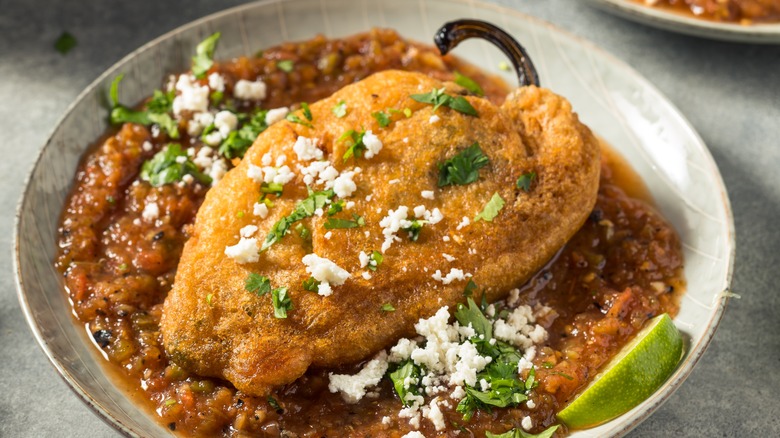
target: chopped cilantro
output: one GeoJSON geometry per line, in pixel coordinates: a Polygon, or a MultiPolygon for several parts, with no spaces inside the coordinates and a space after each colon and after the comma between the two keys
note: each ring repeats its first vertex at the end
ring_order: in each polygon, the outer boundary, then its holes
{"type": "Polygon", "coordinates": [[[388,374],[393,384],[395,390],[404,406],[410,406],[412,402],[406,399],[406,395],[410,393],[415,395],[419,395],[419,387],[415,384],[404,384],[416,380],[419,384],[422,374],[420,367],[415,365],[412,360],[407,360],[398,366],[398,368],[388,374]]]}
{"type": "Polygon", "coordinates": [[[118,268],[121,271],[126,271],[128,269],[128,265],[127,263],[123,263],[119,265],[118,268]]]}
{"type": "MultiPolygon", "coordinates": [[[[239,129],[230,132],[220,145],[218,152],[222,155],[229,159],[236,158],[242,158],[259,134],[268,128],[268,126],[265,121],[267,110],[257,110],[250,114],[238,114],[239,121],[241,125],[239,129]]],[[[216,128],[211,124],[203,131],[202,138],[203,138],[216,128]]]]}
{"type": "Polygon", "coordinates": [[[330,217],[331,216],[338,213],[339,212],[343,211],[344,208],[347,202],[342,199],[340,199],[340,200],[332,202],[329,207],[327,213],[330,217]]]}
{"type": "Polygon", "coordinates": [[[308,103],[304,102],[303,101],[300,105],[302,109],[303,113],[307,120],[311,121],[314,119],[313,118],[310,107],[309,107],[308,103]]]}
{"type": "Polygon", "coordinates": [[[353,214],[353,219],[328,218],[324,225],[325,228],[329,230],[332,229],[343,229],[356,228],[361,227],[365,225],[365,221],[363,217],[353,214]]]}
{"type": "Polygon", "coordinates": [[[274,309],[274,316],[279,319],[287,318],[287,312],[293,308],[293,305],[290,296],[286,287],[282,287],[272,290],[272,302],[274,309]]]}
{"type": "Polygon", "coordinates": [[[331,110],[335,117],[340,118],[342,118],[346,116],[347,112],[346,102],[343,100],[341,100],[331,110]]]}
{"type": "Polygon", "coordinates": [[[175,97],[175,91],[163,92],[160,90],[155,90],[151,99],[146,104],[146,108],[152,113],[158,113],[162,114],[171,112],[173,101],[175,97]]]}
{"type": "Polygon", "coordinates": [[[519,428],[516,428],[501,434],[495,434],[490,432],[486,432],[486,438],[551,438],[555,432],[560,426],[558,425],[554,425],[538,434],[533,434],[525,431],[519,428]]]}
{"type": "Polygon", "coordinates": [[[206,303],[210,306],[212,305],[213,297],[213,293],[212,295],[211,293],[206,296],[206,303]]]}
{"type": "Polygon", "coordinates": [[[394,312],[396,309],[390,303],[386,303],[381,306],[380,310],[384,312],[394,312]]]}
{"type": "Polygon", "coordinates": [[[384,258],[383,254],[378,251],[374,250],[369,257],[369,262],[367,266],[369,270],[376,271],[378,267],[382,264],[384,258]]]}
{"type": "Polygon", "coordinates": [[[478,116],[478,113],[474,107],[462,96],[451,96],[445,93],[445,88],[433,89],[430,93],[414,94],[410,96],[413,100],[420,102],[434,105],[433,111],[435,111],[441,106],[446,106],[456,111],[473,116],[478,116]]]}
{"type": "Polygon", "coordinates": [[[210,184],[212,180],[209,176],[202,173],[176,142],[168,145],[159,152],[151,159],[143,163],[140,175],[141,179],[149,182],[152,186],[157,187],[175,182],[180,181],[184,175],[190,174],[203,184],[210,184]]]}
{"type": "Polygon", "coordinates": [[[337,141],[339,142],[347,140],[349,145],[343,156],[343,161],[346,162],[350,157],[360,158],[367,148],[363,142],[363,138],[365,134],[365,131],[358,132],[354,130],[350,130],[341,135],[337,141]]]}
{"type": "Polygon", "coordinates": [[[294,67],[294,62],[291,60],[280,60],[276,64],[279,69],[287,73],[289,73],[293,71],[294,67]]]}
{"type": "Polygon", "coordinates": [[[409,237],[411,241],[417,241],[424,224],[428,222],[423,220],[413,219],[409,227],[403,228],[403,230],[409,232],[409,237]]]}
{"type": "Polygon", "coordinates": [[[503,209],[505,202],[501,196],[496,192],[488,202],[483,209],[474,219],[475,222],[480,220],[484,220],[490,223],[498,215],[501,209],[503,209]]]}
{"type": "Polygon", "coordinates": [[[299,233],[299,235],[303,240],[307,241],[311,241],[311,233],[309,229],[301,223],[297,223],[295,230],[299,233]]]}
{"type": "MultiPolygon", "coordinates": [[[[307,127],[312,128],[314,128],[312,124],[300,118],[301,117],[296,114],[291,112],[286,115],[286,120],[292,123],[300,124],[307,127]]],[[[306,112],[304,109],[304,116],[306,116],[306,112]]],[[[310,112],[309,111],[309,116],[311,116],[310,112]]]]}
{"type": "Polygon", "coordinates": [[[178,124],[169,114],[165,113],[161,113],[149,112],[148,117],[149,121],[158,125],[162,129],[167,132],[170,137],[174,139],[179,138],[178,124]]]}
{"type": "Polygon", "coordinates": [[[380,111],[370,114],[376,119],[378,123],[381,128],[387,127],[391,122],[390,116],[387,113],[380,111]]]}
{"type": "Polygon", "coordinates": [[[568,380],[573,380],[575,379],[571,376],[565,373],[556,371],[552,371],[548,374],[555,375],[559,375],[567,379],[568,380]]]}
{"type": "Polygon", "coordinates": [[[283,411],[282,407],[279,404],[275,398],[269,395],[267,399],[268,402],[272,409],[273,409],[278,413],[282,413],[283,411]]]}
{"type": "Polygon", "coordinates": [[[477,285],[472,279],[469,279],[469,280],[465,288],[463,293],[464,297],[472,297],[474,292],[476,291],[478,286],[477,285]]]}
{"type": "Polygon", "coordinates": [[[464,75],[457,71],[455,71],[455,83],[465,88],[474,94],[478,96],[484,96],[484,92],[479,84],[469,77],[464,75]]]}
{"type": "Polygon", "coordinates": [[[220,104],[224,98],[224,92],[220,91],[213,91],[210,95],[209,97],[210,101],[213,106],[216,106],[220,104]]]}
{"type": "Polygon", "coordinates": [[[262,276],[256,273],[250,273],[245,282],[245,289],[261,297],[271,291],[270,279],[264,276],[262,276]]]}
{"type": "Polygon", "coordinates": [[[311,277],[310,277],[302,282],[303,289],[308,291],[317,292],[320,284],[321,282],[311,277]]]}
{"type": "Polygon", "coordinates": [[[262,182],[260,189],[263,194],[273,194],[277,196],[281,196],[283,192],[283,185],[280,183],[273,183],[275,182],[270,183],[262,182]]]}
{"type": "Polygon", "coordinates": [[[552,369],[554,366],[554,364],[548,361],[542,363],[542,367],[546,369],[552,369]]]}
{"type": "Polygon", "coordinates": [[[220,32],[216,32],[197,45],[196,50],[196,54],[192,59],[192,73],[199,79],[203,78],[207,72],[213,65],[213,56],[218,41],[221,35],[220,32]]]}
{"type": "Polygon", "coordinates": [[[403,113],[404,114],[406,118],[410,118],[412,114],[412,110],[409,108],[404,108],[403,113]]]}
{"type": "Polygon", "coordinates": [[[537,174],[534,172],[529,172],[521,175],[518,179],[516,183],[516,187],[526,192],[530,190],[531,183],[536,179],[537,174]]]}
{"type": "Polygon", "coordinates": [[[262,252],[283,238],[289,231],[291,225],[301,220],[312,216],[317,208],[323,208],[326,204],[334,195],[333,189],[324,191],[310,192],[309,196],[298,203],[292,213],[276,222],[269,232],[260,250],[262,252]]]}
{"type": "Polygon", "coordinates": [[[64,31],[57,39],[54,44],[55,49],[61,54],[64,55],[76,47],[77,43],[76,39],[73,35],[66,31],[64,31]]]}
{"type": "Polygon", "coordinates": [[[467,300],[468,305],[458,304],[457,309],[454,315],[460,325],[465,327],[471,325],[478,336],[482,335],[486,341],[492,338],[492,323],[484,315],[473,299],[469,297],[467,300]]]}
{"type": "Polygon", "coordinates": [[[454,156],[446,160],[438,166],[440,170],[438,185],[440,187],[451,185],[466,185],[475,182],[479,179],[479,170],[489,164],[488,158],[481,149],[478,143],[477,142],[465,149],[454,156]]]}
{"type": "Polygon", "coordinates": [[[152,98],[146,105],[146,110],[137,111],[129,108],[119,103],[118,94],[118,87],[124,76],[120,74],[112,81],[109,92],[109,99],[112,108],[110,112],[109,119],[112,124],[133,123],[149,126],[153,124],[157,124],[173,139],[179,138],[178,126],[177,122],[172,119],[168,113],[172,110],[173,92],[165,93],[159,90],[155,90],[152,98]]]}

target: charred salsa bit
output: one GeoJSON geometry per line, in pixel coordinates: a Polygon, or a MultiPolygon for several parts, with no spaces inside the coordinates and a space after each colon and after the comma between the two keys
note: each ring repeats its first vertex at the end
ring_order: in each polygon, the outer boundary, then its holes
{"type": "MultiPolygon", "coordinates": [[[[148,128],[129,124],[87,153],[61,218],[57,267],[64,275],[75,313],[93,334],[101,329],[114,333],[104,351],[139,399],[154,400],[161,423],[180,433],[219,436],[262,433],[269,426],[304,434],[315,423],[319,434],[338,437],[347,428],[372,436],[383,435],[382,416],[394,417],[394,428],[409,428],[404,419],[395,420],[400,403],[388,378],[373,405],[349,405],[327,389],[328,371],[312,370],[288,387],[285,395],[275,395],[286,412],[277,414],[264,397],[249,397],[222,381],[214,381],[211,392],[195,393],[189,406],[177,401],[178,394],[191,393],[189,380],[204,381],[180,368],[166,356],[158,333],[161,305],[174,279],[176,264],[167,260],[178,258],[187,235],[182,230],[192,219],[207,190],[180,189],[176,184],[154,188],[144,184],[135,192],[122,189],[136,182],[145,157],[131,154],[147,139],[160,151],[170,140],[150,138],[148,128]],[[171,248],[161,272],[152,273],[134,260],[127,275],[117,276],[115,267],[128,262],[126,242],[108,240],[102,245],[95,245],[113,224],[129,224],[138,214],[101,201],[111,194],[119,207],[143,200],[150,190],[167,199],[166,211],[176,208],[178,221],[156,251],[138,246],[138,257],[159,256],[159,249],[171,248]],[[143,325],[127,323],[138,309],[148,309],[143,325]],[[105,192],[105,186],[109,181],[123,181],[120,191],[105,192]],[[326,410],[313,412],[309,407],[313,398],[322,400],[326,410]],[[105,300],[104,291],[115,291],[119,283],[121,292],[105,300]],[[308,412],[310,416],[292,415],[288,412],[308,412]],[[110,169],[96,164],[110,161],[110,169]]],[[[545,397],[532,412],[521,411],[533,418],[537,433],[583,382],[582,375],[592,374],[636,331],[648,314],[676,313],[676,298],[684,285],[680,276],[681,252],[674,232],[643,204],[628,199],[615,186],[608,167],[603,167],[597,220],[589,220],[544,273],[540,273],[525,286],[521,296],[531,291],[559,314],[548,328],[550,340],[538,353],[536,374],[537,392],[545,397]],[[581,351],[587,338],[596,338],[603,347],[584,359],[560,360],[566,351],[581,351]],[[676,293],[658,293],[649,283],[662,280],[676,293]],[[576,324],[581,336],[561,336],[580,314],[576,324]],[[605,315],[593,302],[608,310],[618,296],[621,304],[613,306],[615,316],[605,315]],[[648,249],[651,242],[665,251],[652,253],[648,249]],[[647,259],[652,262],[649,270],[639,269],[647,259]],[[559,290],[574,291],[562,298],[559,290]],[[608,331],[618,326],[617,335],[608,331]]],[[[452,70],[471,71],[452,58],[441,58],[442,64],[425,62],[426,57],[439,57],[433,48],[409,45],[391,31],[380,30],[333,42],[319,37],[300,45],[288,44],[264,51],[263,57],[213,64],[210,68],[231,81],[256,78],[256,71],[272,72],[258,77],[268,84],[269,92],[263,108],[275,108],[323,99],[344,86],[381,69],[392,68],[421,71],[444,80],[453,80],[452,70]],[[293,59],[295,71],[318,71],[318,60],[329,59],[327,70],[304,83],[290,83],[286,73],[273,68],[278,59],[293,59]],[[412,46],[417,54],[401,61],[412,46]]],[[[451,409],[443,409],[450,430],[462,427],[478,435],[496,429],[496,424],[517,424],[517,408],[497,409],[490,415],[476,414],[466,425],[461,421],[462,413],[454,412],[456,400],[451,409]]],[[[492,101],[501,103],[507,88],[476,73],[472,75],[492,101]]],[[[145,223],[136,229],[127,226],[120,231],[134,242],[146,245],[158,230],[145,223]]],[[[253,114],[255,104],[234,100],[228,91],[218,100],[235,114],[253,114]]],[[[173,95],[161,91],[151,98],[143,111],[164,112],[173,95]]],[[[338,105],[334,117],[349,115],[346,101],[338,105]]],[[[430,423],[423,419],[420,430],[426,435],[436,433],[430,423]]],[[[297,221],[296,234],[311,236],[309,230],[297,221]]],[[[187,132],[181,132],[181,144],[190,144],[187,132]]],[[[407,118],[412,115],[408,108],[402,111],[407,118]]],[[[508,436],[517,438],[516,429],[508,436]]]]}

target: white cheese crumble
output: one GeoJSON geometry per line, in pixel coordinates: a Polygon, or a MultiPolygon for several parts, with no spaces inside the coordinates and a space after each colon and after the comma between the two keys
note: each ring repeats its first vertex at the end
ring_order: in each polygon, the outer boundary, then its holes
{"type": "Polygon", "coordinates": [[[440,117],[439,116],[434,114],[429,118],[429,122],[430,124],[434,124],[440,121],[440,117]]]}
{"type": "Polygon", "coordinates": [[[248,225],[240,229],[239,233],[240,237],[244,237],[248,238],[255,234],[257,232],[258,228],[257,226],[253,225],[248,225]]]}
{"type": "Polygon", "coordinates": [[[326,240],[328,240],[332,237],[332,233],[333,232],[330,231],[326,232],[323,236],[326,240]]]}
{"type": "Polygon", "coordinates": [[[235,245],[226,247],[224,252],[226,256],[236,261],[237,263],[241,264],[257,262],[259,259],[259,248],[257,244],[257,239],[251,238],[241,237],[240,241],[235,245]]]}
{"type": "Polygon", "coordinates": [[[471,274],[467,273],[460,269],[455,268],[451,268],[450,272],[445,275],[447,276],[442,276],[442,272],[440,270],[436,270],[436,271],[432,276],[433,279],[441,282],[446,285],[451,283],[456,280],[461,281],[471,276],[471,274]]]}
{"type": "Polygon", "coordinates": [[[401,437],[402,438],[426,438],[425,435],[418,431],[411,431],[401,437]]]}
{"type": "Polygon", "coordinates": [[[318,148],[318,139],[309,138],[304,136],[299,136],[293,146],[293,150],[297,155],[299,160],[302,161],[321,160],[323,157],[323,151],[318,148]]]}
{"type": "Polygon", "coordinates": [[[446,253],[442,253],[442,257],[449,262],[452,262],[456,260],[457,259],[453,256],[446,253]]]}
{"type": "Polygon", "coordinates": [[[412,222],[407,219],[409,209],[405,206],[400,206],[395,210],[389,210],[387,215],[381,220],[379,224],[385,239],[382,245],[381,250],[383,253],[389,249],[394,241],[400,241],[396,234],[399,230],[411,227],[412,222]]]}
{"type": "Polygon", "coordinates": [[[208,77],[209,87],[214,91],[224,92],[225,87],[225,81],[223,76],[216,72],[212,72],[208,77]]]}
{"type": "Polygon", "coordinates": [[[388,183],[390,185],[396,184],[400,183],[400,179],[391,179],[393,180],[389,180],[388,183]]]}
{"type": "Polygon", "coordinates": [[[229,111],[224,110],[217,113],[214,117],[214,122],[215,127],[224,138],[228,138],[227,137],[231,131],[235,130],[238,124],[238,119],[236,115],[229,111]]]}
{"type": "Polygon", "coordinates": [[[434,192],[431,190],[425,190],[421,191],[421,196],[425,199],[433,200],[434,198],[434,192]]]}
{"type": "Polygon", "coordinates": [[[214,122],[214,115],[209,112],[198,112],[193,114],[192,118],[188,121],[187,126],[187,131],[189,135],[194,137],[200,135],[203,130],[214,122]]]}
{"type": "Polygon", "coordinates": [[[153,148],[153,147],[152,143],[148,141],[144,141],[144,142],[142,145],[142,149],[147,152],[151,151],[153,148]]]}
{"type": "Polygon", "coordinates": [[[273,161],[273,160],[272,156],[270,152],[268,152],[264,154],[261,159],[261,162],[263,166],[270,166],[273,161]]]}
{"type": "Polygon", "coordinates": [[[203,137],[203,142],[210,146],[214,147],[219,145],[221,142],[223,138],[222,134],[218,131],[213,131],[203,137]]]}
{"type": "Polygon", "coordinates": [[[212,179],[212,186],[216,185],[222,178],[226,174],[228,170],[225,160],[220,158],[214,161],[209,169],[207,169],[207,173],[212,179]]]}
{"type": "Polygon", "coordinates": [[[443,413],[442,412],[439,407],[439,397],[433,398],[428,406],[423,407],[423,416],[431,421],[435,427],[436,431],[440,431],[446,429],[446,425],[443,413]]]}
{"type": "Polygon", "coordinates": [[[247,170],[247,176],[251,179],[255,181],[256,183],[260,183],[264,182],[264,177],[263,172],[261,167],[253,164],[249,163],[247,170]]]}
{"type": "Polygon", "coordinates": [[[356,183],[353,181],[354,171],[343,171],[333,182],[333,189],[335,193],[339,198],[343,198],[350,197],[357,189],[356,183]]]}
{"type": "Polygon", "coordinates": [[[324,296],[328,296],[332,294],[331,284],[338,286],[343,285],[350,276],[348,272],[337,265],[327,258],[323,258],[313,253],[303,256],[302,261],[306,267],[306,272],[310,273],[313,278],[321,283],[318,288],[318,294],[324,296]]]}
{"type": "Polygon", "coordinates": [[[265,99],[267,91],[266,84],[261,80],[254,81],[254,82],[241,79],[234,85],[234,96],[239,99],[246,100],[252,100],[257,101],[265,99]]]}
{"type": "Polygon", "coordinates": [[[281,107],[274,109],[269,110],[266,114],[265,121],[266,125],[270,126],[271,125],[285,119],[285,118],[289,112],[289,107],[281,107]]]}
{"type": "Polygon", "coordinates": [[[426,206],[420,205],[413,209],[416,218],[420,218],[425,220],[429,223],[433,225],[439,223],[443,219],[443,215],[438,208],[435,208],[431,211],[427,210],[426,206]]]}
{"type": "Polygon", "coordinates": [[[360,275],[366,280],[370,280],[372,277],[371,273],[367,271],[365,271],[360,275]]]}
{"type": "Polygon", "coordinates": [[[531,399],[530,399],[526,401],[526,407],[529,409],[535,409],[536,405],[534,401],[531,399]]]}
{"type": "Polygon", "coordinates": [[[361,268],[365,268],[368,264],[370,260],[370,258],[368,254],[361,250],[358,256],[361,268]]]}
{"type": "Polygon", "coordinates": [[[457,225],[456,230],[460,230],[470,224],[470,220],[468,217],[464,216],[459,224],[457,225]]]}
{"type": "Polygon", "coordinates": [[[200,85],[192,75],[184,74],[178,77],[175,87],[180,93],[174,99],[172,106],[174,115],[178,117],[182,111],[205,112],[208,110],[209,98],[209,87],[200,85]]]}
{"type": "Polygon", "coordinates": [[[531,417],[530,416],[526,416],[522,419],[521,424],[522,428],[526,430],[526,431],[530,431],[533,427],[533,422],[531,417]]]}
{"type": "Polygon", "coordinates": [[[253,206],[253,214],[260,217],[264,219],[268,216],[269,211],[267,205],[264,203],[255,203],[253,206]]]}
{"type": "Polygon", "coordinates": [[[155,220],[159,217],[160,210],[158,204],[154,202],[151,202],[146,204],[142,212],[142,218],[146,221],[151,222],[155,220]]]}
{"type": "Polygon", "coordinates": [[[386,352],[382,351],[362,368],[360,372],[354,375],[344,375],[329,373],[329,390],[333,393],[340,392],[347,403],[355,403],[365,396],[367,388],[376,386],[384,376],[388,368],[387,356],[386,352]]]}
{"type": "Polygon", "coordinates": [[[364,155],[365,159],[370,159],[377,155],[383,147],[383,143],[378,138],[371,130],[365,132],[362,140],[366,148],[364,155]]]}

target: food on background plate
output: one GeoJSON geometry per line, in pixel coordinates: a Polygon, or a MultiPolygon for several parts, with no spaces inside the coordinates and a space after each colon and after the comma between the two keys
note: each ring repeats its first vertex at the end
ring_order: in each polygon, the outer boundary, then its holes
{"type": "Polygon", "coordinates": [[[780,0],[636,0],[650,6],[685,12],[696,17],[715,21],[739,23],[747,25],[766,22],[775,22],[780,20],[780,0]]]}
{"type": "MultiPolygon", "coordinates": [[[[677,298],[684,288],[680,246],[675,232],[646,202],[627,196],[621,185],[619,162],[608,152],[600,161],[594,139],[561,96],[529,85],[507,95],[504,83],[430,47],[406,42],[391,31],[376,31],[338,40],[316,39],[265,50],[256,57],[214,63],[218,33],[198,45],[192,71],[176,76],[137,110],[119,104],[120,77],[113,83],[111,120],[119,127],[83,159],[61,221],[59,266],[78,319],[86,324],[100,350],[170,429],[193,435],[258,435],[397,436],[417,432],[429,436],[466,432],[552,435],[566,432],[554,417],[653,316],[677,311],[677,298]]],[[[536,76],[522,49],[507,35],[483,23],[466,21],[445,27],[438,41],[443,52],[465,37],[487,35],[510,55],[523,85],[536,83],[536,76]]]]}

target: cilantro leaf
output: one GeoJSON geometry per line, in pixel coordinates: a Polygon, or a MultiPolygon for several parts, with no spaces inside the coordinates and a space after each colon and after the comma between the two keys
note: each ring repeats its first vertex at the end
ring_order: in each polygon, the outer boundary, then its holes
{"type": "Polygon", "coordinates": [[[320,284],[321,282],[317,280],[312,277],[309,277],[309,278],[303,281],[302,284],[303,289],[309,291],[317,292],[320,284]]]}
{"type": "Polygon", "coordinates": [[[166,113],[161,113],[149,112],[147,117],[149,121],[156,124],[160,126],[161,129],[165,130],[172,139],[179,139],[178,123],[172,119],[170,115],[166,113]]]}
{"type": "Polygon", "coordinates": [[[430,104],[434,105],[433,109],[434,113],[440,106],[446,106],[456,111],[473,116],[478,116],[478,112],[476,110],[464,97],[460,96],[453,97],[445,93],[445,88],[438,89],[435,89],[428,93],[410,95],[411,98],[417,102],[430,104]]]}
{"type": "Polygon", "coordinates": [[[342,199],[340,199],[340,200],[332,202],[329,207],[327,213],[330,217],[331,216],[340,212],[343,211],[344,208],[347,202],[342,199]]]}
{"type": "Polygon", "coordinates": [[[250,273],[245,281],[245,290],[253,293],[261,297],[271,291],[270,279],[264,276],[262,276],[256,273],[250,273]]]}
{"type": "Polygon", "coordinates": [[[534,434],[526,432],[522,429],[516,428],[501,434],[495,434],[490,432],[486,432],[486,438],[551,438],[560,425],[554,425],[538,434],[534,434]]]}
{"type": "Polygon", "coordinates": [[[153,97],[146,105],[147,110],[141,111],[137,111],[129,108],[119,103],[118,94],[118,87],[125,74],[120,74],[112,81],[109,92],[109,98],[112,108],[110,112],[109,119],[111,124],[134,123],[146,126],[157,124],[173,139],[179,138],[178,125],[167,113],[172,110],[173,93],[164,93],[159,90],[155,90],[153,97]]]}
{"type": "Polygon", "coordinates": [[[462,327],[466,327],[470,324],[478,336],[483,335],[486,340],[492,339],[492,324],[484,315],[473,299],[469,297],[467,301],[468,305],[458,304],[457,309],[454,316],[462,327]]]}
{"type": "Polygon", "coordinates": [[[196,78],[200,79],[204,77],[206,73],[213,65],[213,56],[218,41],[221,35],[220,32],[216,32],[197,45],[196,50],[196,54],[192,59],[192,72],[196,78]]]}
{"type": "Polygon", "coordinates": [[[271,408],[275,410],[276,412],[281,414],[283,411],[282,407],[279,404],[277,400],[273,397],[269,395],[267,398],[267,401],[271,407],[271,408]]]}
{"type": "Polygon", "coordinates": [[[212,180],[209,176],[202,173],[176,142],[168,145],[159,152],[151,159],[143,163],[140,175],[141,179],[149,182],[152,186],[157,187],[175,182],[181,180],[184,175],[190,174],[203,184],[210,184],[212,180]]]}
{"type": "MultiPolygon", "coordinates": [[[[230,132],[220,145],[218,152],[222,155],[229,159],[238,158],[242,158],[259,134],[266,130],[268,126],[265,121],[268,110],[257,110],[250,114],[238,114],[241,125],[239,129],[230,132]]],[[[203,131],[203,137],[216,128],[212,124],[203,131]]]]}
{"type": "Polygon", "coordinates": [[[311,192],[308,197],[300,201],[296,206],[292,213],[276,222],[269,232],[259,252],[264,251],[277,242],[287,234],[291,225],[301,220],[312,216],[316,209],[324,207],[327,202],[335,195],[332,189],[324,191],[311,192]]]}
{"type": "Polygon", "coordinates": [[[479,170],[489,164],[489,160],[480,147],[478,143],[475,143],[452,157],[439,164],[440,173],[438,183],[439,187],[450,185],[466,185],[475,182],[479,179],[479,170]]]}
{"type": "Polygon", "coordinates": [[[409,227],[403,228],[403,230],[408,232],[410,240],[414,242],[418,240],[420,233],[424,225],[424,224],[428,222],[424,220],[414,219],[409,227]]]}
{"type": "Polygon", "coordinates": [[[342,100],[337,103],[338,104],[333,107],[331,111],[334,115],[334,116],[338,118],[342,118],[346,116],[347,112],[346,101],[342,100]]]}
{"type": "Polygon", "coordinates": [[[274,309],[274,317],[282,319],[287,317],[287,312],[293,309],[293,306],[287,287],[281,287],[273,290],[272,293],[272,302],[274,309]]]}
{"type": "Polygon", "coordinates": [[[66,31],[64,31],[57,39],[54,44],[54,48],[61,54],[64,55],[76,47],[77,43],[76,39],[73,35],[66,31]]]}
{"type": "Polygon", "coordinates": [[[384,258],[383,254],[378,251],[374,250],[369,257],[369,262],[367,268],[373,271],[376,271],[378,267],[383,263],[384,258]]]}
{"type": "MultiPolygon", "coordinates": [[[[296,114],[292,112],[291,112],[286,115],[285,119],[290,122],[293,123],[300,124],[307,127],[312,128],[314,128],[312,124],[302,119],[296,114]]],[[[304,117],[306,112],[304,109],[304,117]]],[[[309,116],[311,115],[309,112],[309,116]]]]}
{"type": "Polygon", "coordinates": [[[505,202],[501,196],[496,192],[488,202],[483,209],[474,219],[475,222],[480,220],[484,220],[488,222],[492,222],[492,221],[499,213],[503,209],[505,202]]]}
{"type": "Polygon", "coordinates": [[[457,71],[455,71],[455,83],[465,88],[474,94],[478,96],[484,96],[484,92],[479,84],[469,77],[464,75],[457,71]]]}
{"type": "Polygon", "coordinates": [[[388,303],[386,303],[381,306],[380,310],[384,312],[393,312],[396,310],[392,304],[388,303]]]}
{"type": "Polygon", "coordinates": [[[463,295],[466,297],[472,297],[474,292],[475,290],[476,292],[478,285],[471,279],[470,278],[464,290],[463,295]]]}
{"type": "Polygon", "coordinates": [[[380,111],[371,114],[377,121],[380,127],[383,128],[388,126],[391,122],[390,115],[384,112],[380,111]]]}
{"type": "Polygon", "coordinates": [[[328,218],[324,225],[325,228],[329,230],[334,229],[343,229],[356,228],[361,227],[365,225],[365,221],[363,217],[353,214],[353,219],[328,218]]]}
{"type": "Polygon", "coordinates": [[[291,60],[280,60],[276,64],[279,69],[287,73],[289,73],[293,71],[294,67],[294,62],[291,60]]]}
{"type": "Polygon", "coordinates": [[[533,181],[536,179],[537,175],[535,172],[529,172],[521,175],[518,179],[516,183],[516,187],[526,192],[528,192],[533,181]]]}
{"type": "Polygon", "coordinates": [[[172,111],[172,104],[175,97],[175,91],[163,92],[160,90],[155,90],[151,99],[147,102],[146,107],[150,112],[164,114],[172,111]]]}
{"type": "Polygon", "coordinates": [[[363,138],[365,134],[365,131],[360,131],[350,130],[341,135],[337,141],[339,142],[347,140],[349,146],[343,156],[343,161],[346,162],[350,157],[360,158],[367,148],[363,142],[363,138]]]}
{"type": "Polygon", "coordinates": [[[307,120],[311,121],[314,119],[313,118],[310,107],[309,107],[308,103],[304,102],[303,101],[300,105],[302,109],[303,113],[307,120]]]}
{"type": "Polygon", "coordinates": [[[415,395],[419,395],[419,387],[415,385],[404,385],[408,378],[411,382],[415,379],[419,382],[422,373],[420,367],[416,366],[411,360],[408,360],[401,364],[400,364],[398,368],[389,374],[389,378],[391,379],[394,388],[404,406],[410,406],[411,402],[406,399],[406,395],[410,393],[415,395]]]}

